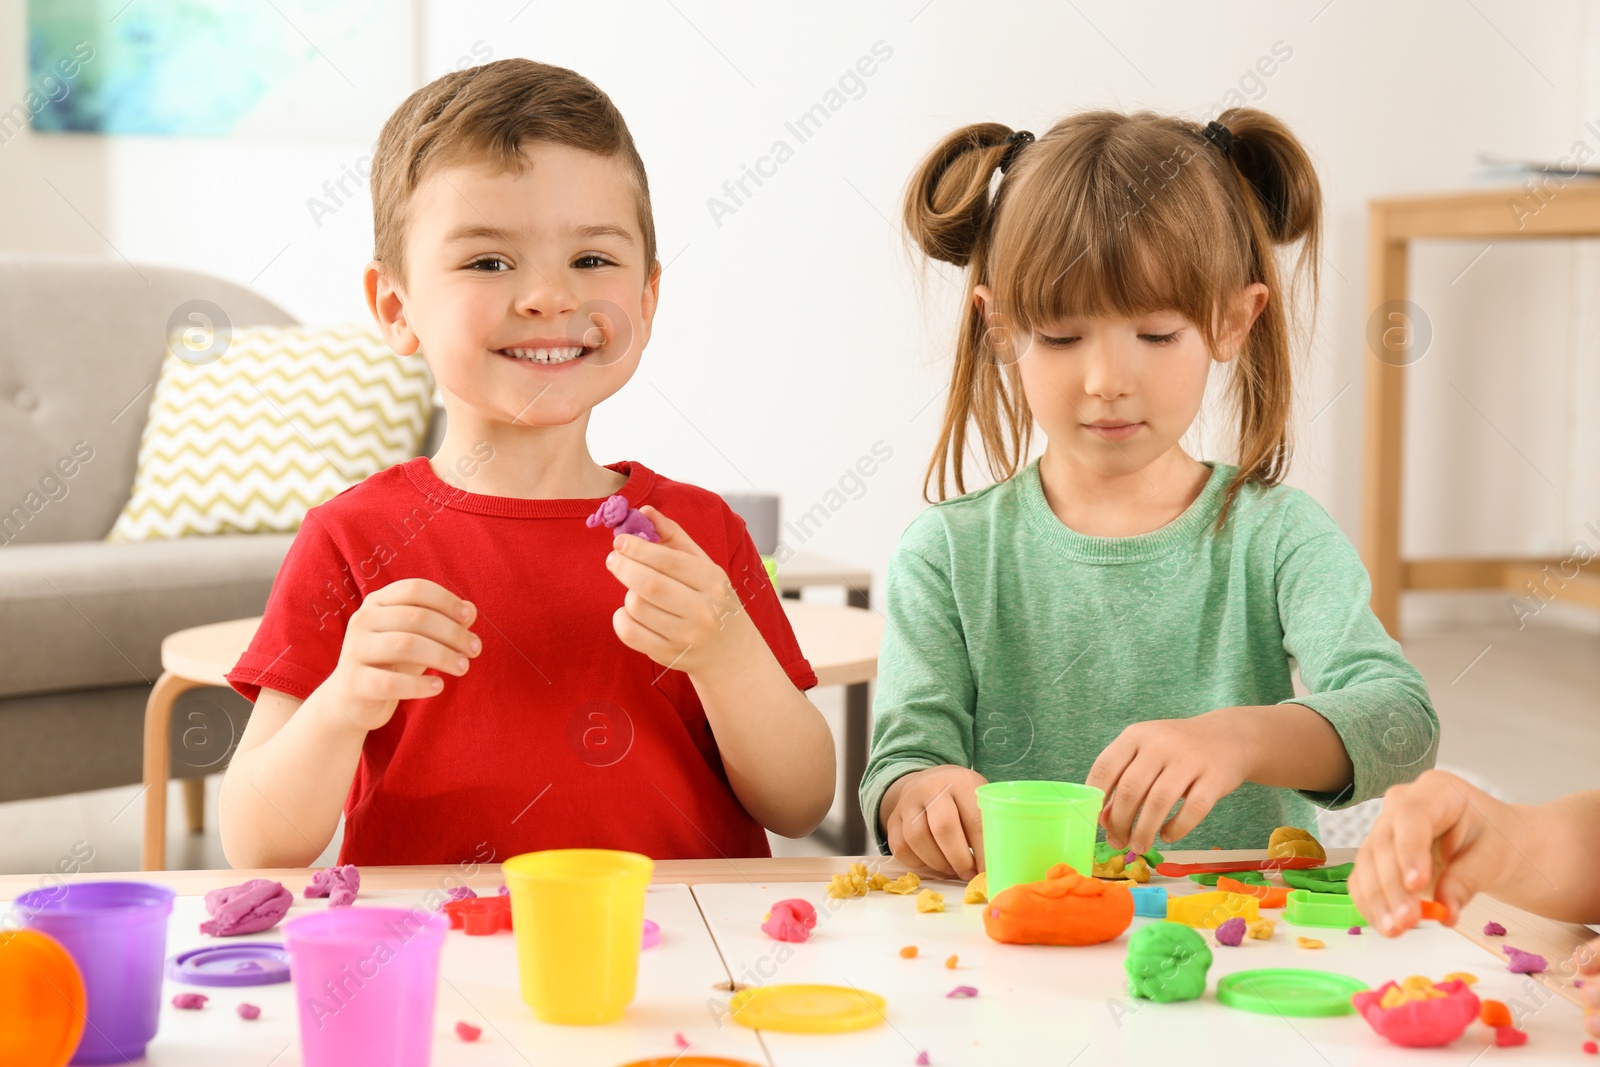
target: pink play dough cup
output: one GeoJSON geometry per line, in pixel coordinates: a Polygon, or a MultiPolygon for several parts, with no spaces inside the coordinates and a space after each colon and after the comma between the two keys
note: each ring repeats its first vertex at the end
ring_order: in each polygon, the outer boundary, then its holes
{"type": "Polygon", "coordinates": [[[288,921],[282,927],[297,1004],[304,1067],[350,1067],[355,1064],[383,1064],[387,1067],[428,1067],[432,1040],[440,953],[449,924],[444,915],[419,909],[350,907],[323,910],[288,921]]]}

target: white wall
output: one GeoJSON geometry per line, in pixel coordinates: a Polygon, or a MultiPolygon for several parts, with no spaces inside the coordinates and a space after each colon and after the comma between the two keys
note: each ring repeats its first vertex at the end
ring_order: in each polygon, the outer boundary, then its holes
{"type": "MultiPolygon", "coordinates": [[[[1509,0],[1186,4],[826,2],[775,10],[703,0],[637,3],[419,3],[424,29],[413,56],[393,57],[430,77],[472,58],[526,56],[578,68],[611,94],[629,120],[650,172],[665,275],[657,331],[637,379],[593,420],[596,456],[641,458],[666,474],[717,489],[776,489],[791,517],[811,507],[880,439],[894,450],[863,496],[844,505],[805,547],[881,568],[902,529],[920,508],[921,477],[934,439],[955,311],[948,282],[923,284],[896,227],[900,192],[922,152],[956,124],[988,118],[1041,131],[1060,113],[1091,106],[1150,107],[1203,119],[1228,90],[1241,86],[1291,125],[1318,161],[1328,205],[1322,317],[1299,384],[1302,437],[1292,481],[1317,495],[1354,538],[1359,518],[1366,202],[1376,196],[1454,189],[1471,183],[1478,150],[1552,158],[1566,154],[1599,112],[1591,15],[1574,0],[1527,10],[1509,0]],[[893,53],[814,137],[801,145],[785,128],[876,46],[893,53]],[[782,137],[796,151],[735,213],[715,220],[706,203],[782,137]],[[1281,40],[1293,56],[1252,88],[1247,72],[1281,40]]],[[[1480,258],[1482,243],[1441,243],[1418,251],[1413,297],[1432,317],[1434,347],[1414,369],[1407,467],[1407,550],[1423,554],[1558,552],[1600,515],[1596,409],[1600,263],[1577,246],[1496,244],[1480,258]]],[[[9,248],[96,252],[211,271],[247,282],[307,321],[364,317],[357,277],[370,251],[370,205],[364,193],[316,225],[306,203],[367,152],[372,136],[343,143],[24,135],[0,147],[1,244],[9,248]]],[[[22,93],[23,0],[2,0],[0,92],[22,93]]]]}

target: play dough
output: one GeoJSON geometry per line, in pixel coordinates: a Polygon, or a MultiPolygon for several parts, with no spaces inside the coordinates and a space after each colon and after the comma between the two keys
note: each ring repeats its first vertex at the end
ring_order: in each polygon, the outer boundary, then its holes
{"type": "Polygon", "coordinates": [[[1255,898],[1238,894],[1216,891],[1170,898],[1166,916],[1168,920],[1202,928],[1215,928],[1228,919],[1236,916],[1245,919],[1247,924],[1259,919],[1259,903],[1255,898]]]}
{"type": "Polygon", "coordinates": [[[1320,860],[1326,860],[1326,854],[1322,847],[1308,831],[1296,827],[1284,826],[1274,830],[1270,836],[1267,851],[1268,859],[1282,859],[1308,857],[1320,860]]]}
{"type": "MultiPolygon", "coordinates": [[[[1235,872],[1227,876],[1235,881],[1251,885],[1264,886],[1270,885],[1269,880],[1259,871],[1252,870],[1235,872]]],[[[1215,887],[1224,874],[1217,872],[1207,872],[1188,875],[1190,880],[1207,887],[1215,887]]]]}
{"type": "Polygon", "coordinates": [[[760,929],[776,940],[793,943],[808,941],[817,921],[816,909],[804,899],[792,898],[779,901],[773,905],[760,929]]]}
{"type": "Polygon", "coordinates": [[[1543,956],[1518,949],[1508,945],[1503,948],[1510,961],[1507,968],[1510,973],[1528,974],[1544,972],[1548,965],[1546,960],[1543,956]]]}
{"type": "Polygon", "coordinates": [[[1285,869],[1279,873],[1285,883],[1292,887],[1320,893],[1348,893],[1348,879],[1354,868],[1354,862],[1339,865],[1301,870],[1285,869]]]}
{"type": "Polygon", "coordinates": [[[330,906],[347,906],[354,902],[359,886],[360,878],[358,870],[353,864],[326,868],[314,874],[310,885],[305,888],[304,895],[308,898],[328,897],[330,906]]]}
{"type": "Polygon", "coordinates": [[[920,886],[920,877],[912,872],[907,872],[898,878],[887,882],[883,887],[884,892],[897,895],[910,895],[917,892],[920,886]]]}
{"type": "Polygon", "coordinates": [[[1136,931],[1130,938],[1125,964],[1129,991],[1133,996],[1160,1003],[1193,1000],[1204,994],[1207,972],[1213,958],[1202,937],[1194,930],[1183,924],[1163,921],[1149,924],[1136,931]]]}
{"type": "Polygon", "coordinates": [[[935,913],[944,911],[944,899],[942,894],[932,890],[923,890],[917,895],[915,903],[916,908],[919,913],[935,913]]]}
{"type": "Polygon", "coordinates": [[[1275,924],[1273,920],[1267,919],[1260,919],[1247,924],[1247,934],[1250,939],[1269,940],[1275,932],[1275,924]]]}
{"type": "Polygon", "coordinates": [[[1236,917],[1228,920],[1217,927],[1214,935],[1218,944],[1231,947],[1236,947],[1243,943],[1247,930],[1247,925],[1244,919],[1236,917]]]}
{"type": "Polygon", "coordinates": [[[257,1006],[246,1002],[242,1002],[236,1006],[236,1013],[244,1020],[254,1020],[260,1017],[261,1009],[257,1006]]]}
{"type": "Polygon", "coordinates": [[[586,519],[586,527],[593,528],[603,526],[612,529],[616,535],[631,534],[653,543],[659,543],[660,537],[653,523],[641,512],[632,508],[625,496],[618,494],[607,498],[594,513],[586,519]]]}
{"type": "Polygon", "coordinates": [[[482,1032],[481,1028],[472,1025],[464,1021],[458,1021],[455,1026],[455,1031],[461,1041],[470,1043],[478,1040],[482,1032]]]}
{"type": "Polygon", "coordinates": [[[1259,907],[1268,909],[1281,908],[1285,906],[1290,889],[1283,887],[1276,887],[1266,884],[1246,884],[1225,875],[1220,875],[1216,884],[1218,891],[1237,893],[1255,898],[1260,902],[1259,907]]]}
{"type": "Polygon", "coordinates": [[[237,885],[213,890],[205,894],[204,905],[211,918],[199,924],[199,932],[214,936],[231,936],[261,932],[275,926],[289,910],[293,900],[292,894],[279,882],[265,879],[253,879],[237,885]]]}
{"type": "Polygon", "coordinates": [[[1497,922],[1493,921],[1489,921],[1484,925],[1483,932],[1485,936],[1504,936],[1507,932],[1505,927],[1497,922]]]}
{"type": "MultiPolygon", "coordinates": [[[[827,889],[827,894],[830,898],[839,899],[854,897],[863,897],[869,894],[871,886],[865,863],[856,862],[850,865],[848,872],[832,876],[827,889]]],[[[874,879],[882,876],[873,876],[874,879]]]]}
{"type": "Polygon", "coordinates": [[[170,1003],[175,1008],[185,1010],[201,1010],[209,999],[206,995],[190,992],[185,992],[174,995],[170,1003]]]}
{"type": "Polygon", "coordinates": [[[1132,922],[1134,911],[1133,895],[1123,886],[1081,876],[1065,863],[1051,866],[1044,880],[1011,886],[994,897],[984,909],[983,920],[986,933],[997,942],[1016,944],[1082,945],[1098,944],[1118,937],[1132,922]]]}
{"type": "Polygon", "coordinates": [[[963,904],[982,904],[987,902],[987,881],[986,872],[980,872],[966,885],[963,895],[963,904]]]}
{"type": "Polygon", "coordinates": [[[1480,1002],[1464,982],[1452,981],[1431,985],[1431,992],[1424,992],[1421,983],[1407,979],[1412,982],[1410,989],[1392,981],[1375,990],[1355,994],[1350,1001],[1373,1030],[1393,1043],[1406,1047],[1435,1047],[1448,1044],[1458,1038],[1479,1014],[1480,1002]]]}

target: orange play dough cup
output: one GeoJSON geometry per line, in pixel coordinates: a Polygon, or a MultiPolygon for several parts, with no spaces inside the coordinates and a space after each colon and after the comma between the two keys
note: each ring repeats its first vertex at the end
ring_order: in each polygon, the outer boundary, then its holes
{"type": "Polygon", "coordinates": [[[85,988],[76,962],[58,941],[39,931],[26,929],[0,932],[0,1064],[15,1064],[30,1067],[62,1067],[68,1063],[81,1041],[86,1018],[85,988]]]}

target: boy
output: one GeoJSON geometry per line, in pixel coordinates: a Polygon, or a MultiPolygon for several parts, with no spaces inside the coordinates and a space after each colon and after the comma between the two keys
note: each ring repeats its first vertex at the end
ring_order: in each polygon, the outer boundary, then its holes
{"type": "Polygon", "coordinates": [[[225,853],[235,867],[308,866],[325,848],[345,811],[341,864],[481,863],[547,847],[610,847],[666,858],[769,855],[763,827],[790,837],[811,832],[834,797],[834,751],[827,725],[802,692],[816,684],[743,524],[717,495],[659,476],[636,462],[596,464],[584,439],[590,411],[629,380],[650,334],[660,278],[645,172],[623,119],[602,91],[573,71],[512,58],[446,75],[410,96],[384,126],[372,167],[376,251],[364,274],[367,301],[391,348],[405,357],[425,350],[449,418],[439,453],[394,466],[310,510],[277,577],[258,634],[227,680],[256,705],[223,783],[219,817],[225,853]],[[655,523],[661,543],[585,527],[584,518],[617,494],[655,523]]]}

